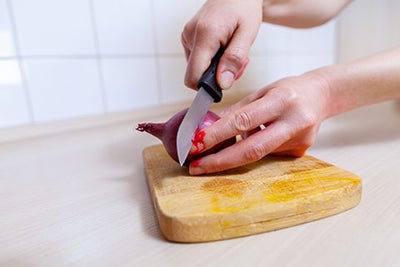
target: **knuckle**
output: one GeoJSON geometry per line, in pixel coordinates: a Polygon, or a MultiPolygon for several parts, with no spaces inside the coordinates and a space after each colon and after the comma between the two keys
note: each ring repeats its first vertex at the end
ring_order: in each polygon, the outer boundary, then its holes
{"type": "Polygon", "coordinates": [[[313,127],[318,123],[318,119],[316,114],[312,112],[304,112],[302,115],[302,119],[301,117],[303,127],[301,128],[305,129],[308,129],[313,127]]]}
{"type": "Polygon", "coordinates": [[[281,116],[287,110],[293,108],[296,104],[297,99],[296,101],[297,96],[295,91],[293,89],[286,87],[282,87],[278,88],[275,88],[268,92],[270,99],[272,99],[271,104],[269,108],[269,112],[273,118],[275,118],[281,116]]]}
{"type": "Polygon", "coordinates": [[[215,147],[213,146],[218,146],[220,143],[224,141],[226,137],[224,136],[222,132],[217,129],[215,129],[212,127],[205,127],[208,129],[202,130],[205,132],[204,137],[203,143],[204,147],[204,150],[212,149],[215,147]]]}
{"type": "Polygon", "coordinates": [[[206,173],[213,173],[227,169],[230,166],[227,166],[225,160],[224,162],[224,158],[222,158],[216,154],[210,154],[212,155],[208,155],[207,158],[206,164],[203,163],[203,167],[206,173]]]}
{"type": "Polygon", "coordinates": [[[299,97],[296,91],[293,87],[289,86],[284,88],[286,89],[284,90],[282,90],[281,100],[286,102],[288,104],[294,104],[298,102],[299,97]]]}
{"type": "Polygon", "coordinates": [[[251,115],[247,112],[240,112],[235,114],[233,122],[233,130],[234,128],[237,132],[242,133],[251,130],[252,126],[252,119],[251,115]]]}
{"type": "Polygon", "coordinates": [[[259,144],[255,144],[251,146],[246,150],[244,154],[244,160],[246,160],[248,162],[252,162],[257,161],[264,157],[267,154],[265,149],[263,145],[259,144]]]}
{"type": "Polygon", "coordinates": [[[207,147],[205,148],[210,148],[218,144],[223,141],[222,137],[219,136],[217,132],[211,131],[209,128],[209,131],[207,133],[208,138],[204,144],[207,147]]]}
{"type": "Polygon", "coordinates": [[[181,37],[181,42],[184,47],[188,47],[189,45],[185,29],[181,34],[180,39],[181,37]]]}
{"type": "Polygon", "coordinates": [[[208,20],[204,19],[199,19],[196,23],[195,27],[195,31],[197,34],[201,34],[214,35],[220,32],[221,31],[221,27],[215,23],[210,23],[208,20]]]}
{"type": "Polygon", "coordinates": [[[188,68],[185,74],[184,82],[185,86],[189,87],[190,88],[195,88],[196,81],[195,80],[192,70],[189,68],[188,68]]]}
{"type": "Polygon", "coordinates": [[[235,65],[240,68],[241,66],[245,64],[247,60],[247,56],[245,50],[237,47],[238,48],[230,48],[229,51],[226,51],[225,56],[227,60],[231,62],[235,65]]]}
{"type": "Polygon", "coordinates": [[[222,159],[219,157],[214,157],[210,164],[209,169],[210,172],[217,172],[224,169],[225,163],[224,165],[223,159],[222,159]]]}

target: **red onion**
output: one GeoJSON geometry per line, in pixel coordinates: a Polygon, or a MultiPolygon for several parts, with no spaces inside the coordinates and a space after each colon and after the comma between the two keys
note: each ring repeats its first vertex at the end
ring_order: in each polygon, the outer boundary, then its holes
{"type": "MultiPolygon", "coordinates": [[[[179,127],[188,109],[184,109],[171,117],[167,122],[163,123],[142,123],[138,124],[136,130],[143,132],[144,131],[153,135],[161,140],[168,154],[177,162],[179,162],[176,147],[176,138],[179,127]]],[[[194,155],[189,154],[183,166],[187,166],[194,160],[209,154],[216,153],[224,148],[233,144],[236,142],[236,138],[233,137],[220,143],[210,149],[198,154],[194,155]]],[[[220,118],[218,115],[210,111],[208,111],[205,117],[196,130],[195,134],[199,131],[212,124],[220,118]]],[[[191,142],[194,142],[193,137],[191,142]]]]}

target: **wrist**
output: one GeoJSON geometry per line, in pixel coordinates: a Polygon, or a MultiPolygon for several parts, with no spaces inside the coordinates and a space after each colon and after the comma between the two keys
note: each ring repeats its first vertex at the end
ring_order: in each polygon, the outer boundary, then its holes
{"type": "Polygon", "coordinates": [[[333,65],[331,66],[323,67],[312,71],[307,74],[314,76],[314,78],[318,80],[321,92],[325,101],[322,103],[325,107],[322,110],[323,114],[322,115],[324,119],[340,114],[351,109],[351,105],[346,101],[350,98],[343,97],[344,93],[342,89],[341,83],[346,79],[345,69],[341,68],[337,65],[333,65]]]}

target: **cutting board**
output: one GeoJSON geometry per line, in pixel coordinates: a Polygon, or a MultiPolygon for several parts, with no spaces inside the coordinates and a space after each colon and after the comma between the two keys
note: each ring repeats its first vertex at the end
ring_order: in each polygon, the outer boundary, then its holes
{"type": "Polygon", "coordinates": [[[255,234],[292,226],[316,220],[342,212],[355,206],[360,202],[362,189],[361,180],[357,175],[308,155],[298,158],[274,157],[268,156],[257,162],[231,170],[209,175],[197,176],[189,176],[187,168],[182,167],[170,158],[161,144],[145,148],[143,154],[148,184],[155,210],[161,230],[166,239],[177,242],[201,242],[225,239],[255,234]]]}

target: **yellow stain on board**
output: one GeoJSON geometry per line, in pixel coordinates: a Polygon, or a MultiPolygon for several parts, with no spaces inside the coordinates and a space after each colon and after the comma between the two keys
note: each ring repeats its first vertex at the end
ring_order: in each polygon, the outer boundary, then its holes
{"type": "Polygon", "coordinates": [[[202,190],[213,195],[210,200],[212,208],[211,207],[211,212],[216,213],[230,213],[242,210],[249,208],[249,205],[244,205],[244,203],[239,204],[239,203],[234,204],[224,205],[225,201],[220,201],[220,198],[235,198],[239,199],[242,198],[244,192],[249,185],[249,183],[245,181],[237,179],[216,178],[204,183],[201,187],[202,190]]]}
{"type": "Polygon", "coordinates": [[[221,221],[221,226],[225,228],[229,227],[230,226],[230,222],[225,220],[221,221]]]}
{"type": "Polygon", "coordinates": [[[234,179],[220,178],[216,178],[204,183],[201,188],[205,191],[215,193],[222,194],[223,196],[230,197],[240,197],[242,196],[244,191],[249,185],[249,183],[245,181],[241,180],[234,179]]]}
{"type": "Polygon", "coordinates": [[[223,205],[219,200],[217,197],[212,197],[211,200],[212,207],[211,211],[214,213],[230,213],[246,209],[250,207],[250,205],[234,206],[230,205],[230,206],[223,205]]]}
{"type": "MultiPolygon", "coordinates": [[[[334,175],[329,175],[321,171],[321,176],[318,176],[318,170],[313,170],[312,172],[306,171],[300,173],[296,173],[285,179],[273,181],[265,185],[265,191],[256,188],[253,193],[259,192],[263,194],[265,201],[272,203],[283,203],[318,195],[328,191],[350,186],[350,187],[359,185],[361,181],[359,178],[347,177],[341,178],[334,175]]],[[[238,179],[215,178],[201,185],[202,192],[207,192],[213,194],[210,200],[211,208],[211,212],[216,213],[230,213],[247,209],[261,204],[259,203],[251,203],[248,201],[240,201],[246,189],[251,185],[249,182],[238,179]],[[227,197],[229,199],[235,198],[239,201],[227,201],[227,197]]]]}
{"type": "Polygon", "coordinates": [[[315,169],[314,172],[311,174],[307,172],[295,174],[294,176],[288,179],[275,181],[268,185],[267,189],[264,193],[264,197],[267,201],[275,203],[284,202],[289,202],[296,199],[310,197],[308,196],[313,196],[338,188],[342,188],[345,186],[356,186],[360,184],[360,179],[348,177],[344,178],[340,178],[333,176],[317,177],[315,169]]]}

